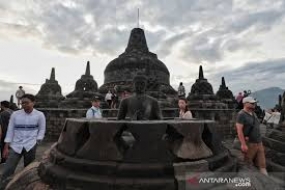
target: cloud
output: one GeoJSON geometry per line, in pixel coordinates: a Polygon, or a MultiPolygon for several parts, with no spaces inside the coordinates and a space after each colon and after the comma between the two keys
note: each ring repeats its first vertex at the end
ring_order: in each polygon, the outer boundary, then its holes
{"type": "Polygon", "coordinates": [[[123,51],[126,46],[130,30],[136,26],[137,20],[136,13],[138,6],[141,11],[141,24],[147,26],[146,31],[148,44],[151,51],[157,51],[162,58],[168,55],[175,49],[180,49],[181,53],[180,57],[193,62],[205,61],[210,62],[217,62],[223,60],[224,56],[227,51],[232,52],[242,49],[247,49],[248,45],[257,44],[254,40],[247,39],[243,40],[239,35],[247,33],[250,28],[254,28],[256,33],[268,31],[284,17],[284,5],[280,1],[270,2],[270,5],[279,4],[277,9],[275,5],[265,10],[258,11],[263,6],[268,4],[269,0],[264,0],[259,4],[254,7],[257,11],[245,11],[241,8],[248,6],[252,6],[252,2],[250,1],[237,8],[237,2],[230,0],[214,0],[210,2],[205,0],[193,1],[195,0],[161,1],[156,0],[134,1],[113,0],[111,1],[97,0],[99,1],[86,0],[81,2],[71,0],[62,2],[62,1],[55,0],[46,2],[40,1],[28,1],[21,10],[19,4],[15,2],[0,5],[4,9],[11,12],[15,19],[11,21],[9,25],[1,25],[7,31],[17,31],[15,35],[22,36],[21,34],[36,36],[42,40],[45,47],[53,49],[57,49],[65,53],[76,54],[86,53],[93,54],[108,54],[114,56],[123,51]],[[159,30],[153,31],[155,27],[161,28],[159,30]],[[18,25],[19,20],[25,25],[18,25]]]}
{"type": "Polygon", "coordinates": [[[279,21],[283,18],[284,14],[284,7],[281,8],[283,9],[277,10],[269,10],[251,13],[249,14],[244,14],[238,15],[232,20],[231,24],[229,24],[227,29],[236,33],[239,33],[249,29],[250,27],[254,27],[255,32],[263,32],[269,30],[279,21]]]}
{"type": "Polygon", "coordinates": [[[9,101],[12,94],[14,97],[14,102],[16,101],[15,94],[15,93],[20,85],[22,86],[26,93],[30,93],[36,95],[37,92],[32,88],[30,88],[34,86],[33,84],[17,83],[9,81],[3,80],[0,79],[0,92],[1,90],[0,97],[0,101],[4,100],[8,100],[9,101]]]}
{"type": "MultiPolygon", "coordinates": [[[[0,38],[34,38],[39,40],[45,49],[51,49],[72,55],[86,55],[92,56],[103,55],[102,57],[115,58],[126,49],[131,28],[137,27],[137,8],[140,8],[140,26],[145,29],[148,46],[150,51],[157,54],[159,58],[171,60],[183,69],[189,67],[181,64],[202,64],[209,65],[210,70],[206,77],[216,89],[220,84],[220,78],[224,75],[229,88],[244,85],[247,89],[248,80],[253,77],[260,82],[254,86],[262,88],[261,81],[269,85],[268,78],[274,79],[282,86],[284,67],[282,65],[284,59],[274,55],[260,56],[270,48],[265,44],[264,40],[271,31],[284,25],[285,4],[283,0],[262,0],[258,1],[252,0],[179,0],[175,1],[163,0],[138,0],[134,1],[114,0],[107,1],[103,0],[85,0],[81,1],[75,0],[60,1],[56,0],[47,1],[35,0],[28,0],[24,2],[14,1],[0,2],[0,11],[4,14],[0,19],[0,38]],[[245,65],[236,69],[231,69],[233,56],[235,61],[243,60],[238,65],[245,65]],[[213,65],[224,64],[228,62],[228,69],[215,70],[213,65]],[[252,62],[252,60],[259,60],[259,62],[252,62]]],[[[178,76],[171,81],[184,81],[189,84],[193,81],[186,80],[188,76],[184,73],[185,77],[170,70],[172,76],[178,76]]],[[[275,34],[282,36],[282,32],[276,32],[275,34]]],[[[279,44],[269,44],[275,47],[279,44]]]]}
{"type": "MultiPolygon", "coordinates": [[[[6,100],[10,101],[10,96],[15,94],[16,90],[17,90],[19,85],[4,80],[0,80],[0,91],[1,91],[0,95],[0,99],[1,101],[6,100]]],[[[14,100],[15,102],[15,98],[14,96],[14,100]]]]}
{"type": "Polygon", "coordinates": [[[241,67],[234,69],[228,69],[212,75],[210,77],[216,84],[223,75],[226,81],[232,85],[228,86],[234,90],[232,91],[242,90],[240,89],[246,88],[250,89],[254,91],[258,89],[262,89],[265,87],[273,87],[277,86],[278,87],[285,88],[284,82],[285,78],[285,58],[279,58],[281,59],[267,60],[260,62],[249,62],[245,64],[241,67]]]}

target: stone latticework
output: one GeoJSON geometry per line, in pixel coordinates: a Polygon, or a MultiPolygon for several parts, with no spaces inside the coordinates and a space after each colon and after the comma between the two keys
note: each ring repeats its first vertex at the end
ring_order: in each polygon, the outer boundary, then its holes
{"type": "Polygon", "coordinates": [[[172,99],[177,96],[177,92],[171,87],[169,81],[170,75],[168,70],[164,63],[157,58],[157,55],[149,51],[143,29],[139,28],[134,28],[131,32],[127,48],[119,57],[111,61],[107,66],[104,72],[105,79],[103,85],[99,88],[100,93],[104,94],[113,89],[116,84],[117,90],[119,94],[126,90],[132,92],[133,90],[133,80],[135,76],[139,73],[147,76],[148,83],[146,93],[150,95],[159,100],[161,107],[172,107],[166,104],[174,103],[168,100],[172,99]]]}
{"type": "Polygon", "coordinates": [[[194,84],[193,84],[190,92],[187,99],[192,100],[214,100],[216,99],[216,95],[215,97],[212,86],[204,76],[203,69],[201,65],[200,64],[199,73],[199,77],[194,84]]]}
{"type": "Polygon", "coordinates": [[[192,86],[191,90],[187,98],[189,102],[189,108],[200,109],[202,110],[200,111],[196,111],[194,112],[194,116],[195,118],[206,119],[214,119],[219,120],[220,117],[224,117],[222,116],[223,114],[222,113],[218,114],[214,112],[210,111],[207,111],[207,109],[227,109],[227,105],[224,103],[218,100],[215,94],[214,94],[212,86],[204,76],[203,69],[201,65],[199,68],[199,77],[196,81],[192,86]]]}
{"type": "Polygon", "coordinates": [[[219,89],[216,94],[217,98],[222,102],[227,104],[228,106],[228,108],[234,108],[235,106],[235,99],[231,90],[230,91],[226,85],[224,77],[222,77],[221,85],[220,85],[219,89]]]}
{"type": "Polygon", "coordinates": [[[62,94],[61,88],[58,82],[55,78],[55,70],[56,69],[52,68],[50,79],[46,79],[46,81],[41,87],[37,95],[36,96],[36,103],[35,107],[40,108],[58,108],[59,104],[64,98],[64,97],[62,94]]]}
{"type": "Polygon", "coordinates": [[[44,189],[90,189],[111,190],[115,189],[134,190],[151,190],[156,189],[170,190],[183,189],[188,172],[184,170],[187,166],[192,171],[198,172],[197,168],[201,169],[200,172],[210,172],[212,177],[219,177],[219,171],[230,172],[235,172],[237,165],[236,159],[232,158],[219,139],[216,133],[216,124],[212,121],[113,121],[79,119],[68,119],[65,123],[64,128],[59,139],[44,156],[40,163],[35,163],[23,171],[8,185],[7,189],[20,189],[40,187],[44,189]],[[190,154],[191,158],[181,160],[172,148],[184,141],[182,140],[187,138],[187,142],[195,149],[196,154],[190,154]],[[124,131],[127,131],[133,135],[134,139],[132,146],[126,146],[126,140],[123,136],[124,131]],[[211,155],[205,153],[201,145],[202,143],[211,150],[211,155]]]}
{"type": "Polygon", "coordinates": [[[90,64],[88,60],[87,64],[85,74],[81,76],[81,78],[77,81],[75,86],[75,90],[67,95],[65,100],[61,102],[60,107],[63,108],[89,108],[91,105],[91,99],[95,96],[99,96],[103,101],[103,97],[98,93],[98,86],[92,75],[90,73],[90,64]]]}

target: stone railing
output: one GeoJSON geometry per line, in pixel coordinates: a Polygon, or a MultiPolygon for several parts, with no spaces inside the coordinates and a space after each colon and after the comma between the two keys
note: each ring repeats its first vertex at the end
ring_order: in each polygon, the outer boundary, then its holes
{"type": "Polygon", "coordinates": [[[54,189],[66,189],[68,187],[72,188],[109,190],[114,189],[122,189],[126,190],[130,189],[146,190],[150,189],[167,190],[173,190],[177,189],[177,183],[186,183],[176,175],[184,175],[181,166],[178,171],[174,171],[174,163],[181,163],[187,161],[195,161],[203,159],[204,167],[205,171],[214,171],[223,167],[227,170],[231,170],[235,163],[232,163],[230,168],[222,166],[229,161],[229,157],[216,132],[216,122],[207,120],[181,120],[177,121],[173,120],[151,121],[116,121],[100,120],[78,119],[67,119],[57,144],[52,147],[48,159],[40,164],[38,171],[42,181],[46,184],[48,184],[54,189]]]}
{"type": "MultiPolygon", "coordinates": [[[[64,125],[66,118],[84,118],[87,110],[85,109],[38,109],[45,114],[47,121],[47,129],[46,136],[45,140],[50,141],[56,141],[60,134],[64,125]]],[[[222,138],[227,138],[232,137],[235,133],[234,125],[235,121],[236,111],[231,109],[191,109],[195,118],[200,119],[209,119],[214,120],[218,122],[217,129],[218,133],[220,134],[222,138]]],[[[178,116],[178,108],[170,108],[168,109],[162,109],[162,113],[165,120],[172,120],[178,116]]],[[[103,109],[103,117],[109,120],[115,120],[117,115],[118,109],[103,109]]]]}

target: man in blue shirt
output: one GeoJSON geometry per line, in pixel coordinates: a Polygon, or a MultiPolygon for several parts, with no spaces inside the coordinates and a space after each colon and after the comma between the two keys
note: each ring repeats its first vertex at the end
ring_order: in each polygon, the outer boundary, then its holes
{"type": "Polygon", "coordinates": [[[38,144],[43,140],[46,129],[46,121],[45,117],[43,113],[33,108],[35,100],[35,96],[30,94],[26,94],[22,96],[21,101],[22,107],[23,109],[13,112],[10,119],[5,140],[5,144],[3,152],[3,156],[7,158],[3,173],[1,180],[1,185],[0,189],[5,187],[9,180],[9,177],[12,176],[22,156],[24,157],[24,165],[25,167],[35,160],[35,156],[37,144],[38,144]]]}
{"type": "Polygon", "coordinates": [[[102,118],[102,112],[100,108],[100,101],[99,97],[95,96],[92,100],[91,102],[92,106],[92,107],[87,110],[86,114],[86,118],[90,119],[93,118],[99,119],[102,118]]]}

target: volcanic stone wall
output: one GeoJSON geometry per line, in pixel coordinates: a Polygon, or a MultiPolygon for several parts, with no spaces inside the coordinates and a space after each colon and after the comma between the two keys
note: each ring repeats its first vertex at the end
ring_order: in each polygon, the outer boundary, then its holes
{"type": "MultiPolygon", "coordinates": [[[[47,122],[47,128],[45,140],[48,141],[56,141],[60,134],[66,118],[80,118],[85,117],[87,109],[38,109],[45,114],[47,122]]],[[[217,131],[221,138],[225,139],[234,137],[235,133],[235,118],[236,114],[235,110],[229,109],[222,110],[208,109],[197,109],[195,110],[191,109],[194,116],[198,116],[197,119],[214,119],[218,123],[217,127],[217,131]],[[204,115],[207,118],[203,118],[204,115]]],[[[173,119],[178,116],[178,110],[174,108],[175,109],[162,109],[162,113],[165,120],[173,119]]],[[[112,120],[116,119],[117,112],[118,110],[103,109],[103,117],[112,120]]]]}

